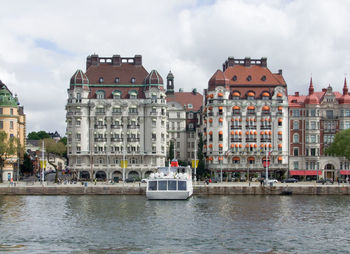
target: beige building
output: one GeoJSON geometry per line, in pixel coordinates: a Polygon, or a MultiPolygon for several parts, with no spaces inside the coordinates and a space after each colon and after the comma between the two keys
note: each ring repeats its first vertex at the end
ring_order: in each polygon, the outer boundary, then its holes
{"type": "MultiPolygon", "coordinates": [[[[21,147],[25,147],[25,136],[26,130],[25,119],[25,115],[23,111],[23,107],[19,106],[19,103],[16,95],[14,96],[4,83],[0,82],[0,131],[3,131],[7,133],[9,138],[13,137],[17,138],[20,142],[21,147]]],[[[18,160],[18,156],[14,155],[7,159],[4,166],[2,173],[2,177],[3,181],[10,181],[13,177],[15,180],[17,176],[18,160]]]]}

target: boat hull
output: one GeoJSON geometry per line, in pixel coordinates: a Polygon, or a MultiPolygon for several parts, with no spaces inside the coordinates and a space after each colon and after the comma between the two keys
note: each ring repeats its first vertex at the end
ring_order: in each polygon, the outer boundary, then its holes
{"type": "Polygon", "coordinates": [[[185,200],[192,196],[193,192],[193,190],[188,190],[190,191],[147,191],[146,194],[147,199],[154,200],[185,200]]]}

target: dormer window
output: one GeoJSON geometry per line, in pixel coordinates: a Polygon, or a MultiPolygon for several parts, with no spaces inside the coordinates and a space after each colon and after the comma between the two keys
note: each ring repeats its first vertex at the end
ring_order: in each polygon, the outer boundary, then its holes
{"type": "Polygon", "coordinates": [[[104,82],[104,78],[102,77],[99,78],[99,83],[103,83],[104,82]]]}
{"type": "Polygon", "coordinates": [[[192,104],[188,104],[188,108],[193,108],[193,105],[192,104]]]}
{"type": "Polygon", "coordinates": [[[247,77],[247,81],[251,81],[252,78],[251,75],[248,75],[247,77]]]}
{"type": "Polygon", "coordinates": [[[237,76],[235,74],[232,79],[234,81],[238,80],[237,79],[237,76]]]}
{"type": "Polygon", "coordinates": [[[261,78],[262,81],[266,81],[266,76],[264,74],[261,78]]]}
{"type": "Polygon", "coordinates": [[[132,99],[136,99],[137,97],[137,93],[134,89],[133,91],[130,91],[129,94],[129,98],[132,99]]]}
{"type": "Polygon", "coordinates": [[[96,98],[99,99],[104,99],[105,97],[105,92],[103,90],[100,90],[96,91],[96,98]]]}
{"type": "Polygon", "coordinates": [[[137,78],[132,77],[131,79],[131,83],[135,83],[136,79],[137,78]]]}
{"type": "Polygon", "coordinates": [[[116,90],[114,91],[113,92],[113,99],[120,99],[121,97],[121,92],[117,90],[116,90]]]}
{"type": "Polygon", "coordinates": [[[118,84],[119,84],[120,80],[119,77],[116,77],[115,79],[115,83],[118,84]]]}

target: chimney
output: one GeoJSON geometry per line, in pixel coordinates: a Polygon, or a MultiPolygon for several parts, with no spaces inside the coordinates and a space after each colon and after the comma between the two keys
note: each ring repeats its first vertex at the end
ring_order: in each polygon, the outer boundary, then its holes
{"type": "Polygon", "coordinates": [[[93,55],[87,57],[86,67],[86,71],[91,65],[98,65],[99,63],[99,56],[97,54],[93,54],[93,55]]]}
{"type": "Polygon", "coordinates": [[[267,67],[267,58],[266,57],[262,57],[261,60],[261,67],[267,67]]]}
{"type": "Polygon", "coordinates": [[[282,75],[282,69],[279,69],[278,72],[279,75],[282,75]]]}
{"type": "Polygon", "coordinates": [[[113,55],[112,58],[112,65],[115,66],[121,66],[121,59],[120,55],[113,55]]]}
{"type": "Polygon", "coordinates": [[[142,63],[142,55],[135,55],[134,60],[134,65],[140,65],[141,67],[142,63]]]}
{"type": "Polygon", "coordinates": [[[298,97],[299,97],[299,92],[295,92],[295,96],[298,97]]]}
{"type": "Polygon", "coordinates": [[[230,67],[234,66],[234,57],[228,57],[227,63],[228,67],[230,67]]]}
{"type": "Polygon", "coordinates": [[[244,66],[246,67],[250,67],[251,65],[251,61],[250,57],[245,57],[244,62],[244,66]]]}

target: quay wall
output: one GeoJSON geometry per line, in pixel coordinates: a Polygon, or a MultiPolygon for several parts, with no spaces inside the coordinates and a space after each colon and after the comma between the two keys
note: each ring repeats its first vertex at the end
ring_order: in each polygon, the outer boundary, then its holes
{"type": "MultiPolygon", "coordinates": [[[[277,186],[269,187],[253,186],[241,186],[199,185],[194,186],[194,195],[350,195],[350,185],[345,185],[305,186],[277,186]]],[[[0,186],[0,195],[145,195],[146,187],[144,186],[106,186],[100,185],[83,187],[85,186],[59,186],[18,186],[14,187],[4,186],[0,186]]]]}

